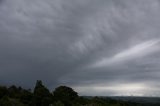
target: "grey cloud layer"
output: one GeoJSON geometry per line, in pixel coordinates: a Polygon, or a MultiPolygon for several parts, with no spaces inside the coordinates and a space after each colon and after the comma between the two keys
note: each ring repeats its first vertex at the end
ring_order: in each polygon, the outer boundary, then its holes
{"type": "MultiPolygon", "coordinates": [[[[0,83],[7,84],[15,83],[27,87],[32,86],[36,79],[43,79],[50,88],[63,84],[72,86],[76,88],[80,86],[85,88],[78,89],[81,94],[86,94],[85,87],[90,86],[101,86],[117,85],[121,83],[138,83],[146,85],[148,84],[155,86],[155,89],[159,87],[157,83],[160,79],[159,66],[160,62],[159,57],[159,43],[158,39],[160,38],[159,32],[160,22],[159,18],[160,2],[157,0],[133,0],[121,0],[117,1],[109,0],[55,0],[13,0],[15,1],[7,0],[2,0],[0,3],[0,57],[0,83]],[[137,50],[141,50],[141,56],[136,57],[137,52],[133,51],[135,46],[147,42],[151,41],[155,42],[155,38],[158,42],[153,45],[146,44],[142,47],[137,47],[137,50]],[[111,59],[115,56],[122,56],[119,61],[115,60],[116,62],[108,66],[104,64],[109,59],[111,59]],[[102,66],[98,67],[95,64],[103,60],[106,60],[102,66]],[[135,55],[135,58],[123,59],[127,57],[135,55]],[[153,51],[146,54],[142,52],[144,48],[144,52],[153,51]],[[126,57],[124,53],[128,53],[126,57]],[[90,67],[94,65],[95,67],[90,67]]],[[[102,92],[106,92],[105,95],[120,94],[113,91],[102,91],[98,95],[103,94],[102,92]]],[[[100,92],[97,88],[87,94],[95,95],[94,91],[100,92]]],[[[152,89],[149,94],[156,90],[152,89]]],[[[148,94],[143,91],[144,96],[148,94]]]]}

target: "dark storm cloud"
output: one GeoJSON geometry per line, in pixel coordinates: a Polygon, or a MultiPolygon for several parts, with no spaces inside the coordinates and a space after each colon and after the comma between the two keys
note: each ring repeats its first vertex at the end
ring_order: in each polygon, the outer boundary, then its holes
{"type": "Polygon", "coordinates": [[[136,95],[149,95],[154,92],[158,92],[159,84],[157,84],[160,75],[159,71],[160,58],[159,51],[160,37],[159,32],[160,23],[159,16],[160,4],[158,0],[149,1],[151,0],[121,0],[117,1],[109,0],[56,0],[53,1],[47,0],[3,0],[0,4],[0,83],[3,84],[14,84],[13,83],[27,87],[32,87],[36,79],[40,79],[44,81],[48,87],[52,88],[62,84],[68,85],[73,87],[82,94],[95,95],[121,95],[120,93],[127,95],[134,93],[136,95]],[[124,89],[132,92],[123,92],[124,89]],[[89,87],[93,88],[88,92],[89,87]],[[155,87],[150,88],[150,84],[155,87]],[[135,88],[134,90],[128,86],[135,88]]]}
{"type": "Polygon", "coordinates": [[[36,79],[41,79],[48,83],[48,86],[52,86],[57,84],[57,79],[69,72],[72,72],[75,67],[81,63],[78,59],[76,62],[70,51],[70,46],[75,39],[79,39],[81,31],[79,31],[80,27],[76,22],[81,20],[79,16],[86,15],[81,10],[88,7],[85,6],[88,5],[87,1],[76,1],[70,0],[66,2],[62,0],[52,1],[34,0],[36,1],[28,0],[29,1],[23,0],[9,1],[6,0],[0,8],[0,14],[1,22],[0,20],[1,43],[0,48],[1,46],[1,83],[16,83],[22,85],[29,85],[23,82],[30,82],[30,87],[36,79]]]}

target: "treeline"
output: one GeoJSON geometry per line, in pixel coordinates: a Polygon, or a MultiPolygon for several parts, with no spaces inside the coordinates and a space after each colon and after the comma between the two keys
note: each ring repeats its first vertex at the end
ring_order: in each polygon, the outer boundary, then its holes
{"type": "Polygon", "coordinates": [[[122,101],[114,100],[110,98],[90,97],[92,98],[82,97],[78,96],[78,93],[73,90],[72,88],[65,86],[60,86],[56,88],[53,92],[50,92],[42,83],[42,81],[38,80],[37,81],[35,87],[33,90],[29,89],[28,90],[21,87],[16,87],[18,86],[13,85],[9,87],[4,86],[0,86],[0,106],[160,106],[160,105],[153,104],[155,105],[148,104],[144,104],[128,102],[122,101]]]}

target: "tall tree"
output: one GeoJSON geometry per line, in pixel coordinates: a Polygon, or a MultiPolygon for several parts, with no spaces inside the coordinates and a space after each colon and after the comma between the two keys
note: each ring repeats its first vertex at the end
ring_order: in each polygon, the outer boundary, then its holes
{"type": "Polygon", "coordinates": [[[37,80],[36,85],[34,89],[33,95],[34,93],[33,99],[33,103],[31,103],[35,106],[49,106],[49,105],[52,101],[52,96],[47,88],[43,85],[41,80],[37,80]]]}

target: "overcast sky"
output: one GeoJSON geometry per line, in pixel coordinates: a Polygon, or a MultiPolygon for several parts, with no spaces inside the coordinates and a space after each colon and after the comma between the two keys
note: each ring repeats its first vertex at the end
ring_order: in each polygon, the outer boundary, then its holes
{"type": "Polygon", "coordinates": [[[123,95],[146,96],[160,96],[160,18],[160,0],[0,0],[0,85],[9,85],[13,84],[20,85],[27,88],[33,88],[36,80],[42,80],[48,88],[53,89],[60,85],[65,85],[73,87],[80,95],[95,95],[108,96],[123,95]]]}

